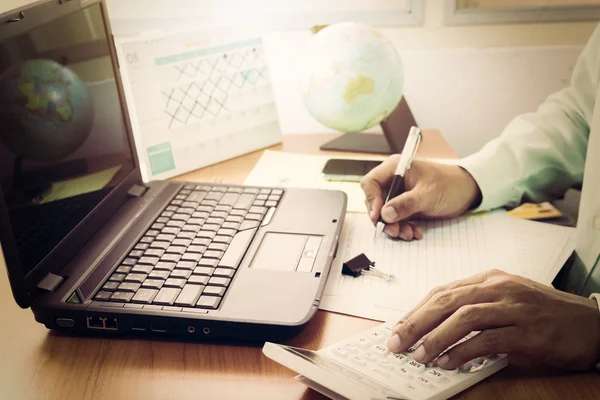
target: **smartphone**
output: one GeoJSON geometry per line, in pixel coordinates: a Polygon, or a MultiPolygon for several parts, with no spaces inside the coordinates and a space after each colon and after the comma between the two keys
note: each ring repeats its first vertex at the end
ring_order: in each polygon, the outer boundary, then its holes
{"type": "Polygon", "coordinates": [[[337,181],[344,181],[359,182],[361,178],[374,168],[381,164],[381,161],[367,160],[341,159],[329,159],[326,163],[322,171],[323,175],[326,180],[337,181]]]}

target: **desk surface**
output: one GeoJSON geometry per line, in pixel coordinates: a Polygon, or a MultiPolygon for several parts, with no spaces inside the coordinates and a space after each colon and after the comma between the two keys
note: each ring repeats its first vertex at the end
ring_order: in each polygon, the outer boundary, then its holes
{"type": "MultiPolygon", "coordinates": [[[[229,344],[211,344],[156,340],[84,338],[60,335],[35,322],[30,311],[18,308],[12,297],[4,268],[0,268],[0,382],[0,397],[4,399],[178,399],[322,399],[319,394],[294,381],[292,372],[262,356],[260,345],[229,344]]],[[[502,397],[513,399],[549,398],[554,399],[585,399],[598,398],[600,391],[600,376],[595,373],[570,374],[546,369],[529,369],[524,367],[512,365],[501,372],[461,394],[459,399],[485,399],[502,397]]],[[[302,333],[287,343],[296,346],[317,349],[374,326],[378,322],[320,311],[302,333]]],[[[187,174],[177,179],[210,182],[241,183],[260,157],[259,151],[187,174]]],[[[330,135],[285,136],[283,145],[273,146],[274,150],[318,154],[318,146],[333,136],[330,135]]],[[[438,131],[425,131],[419,155],[430,157],[456,157],[454,153],[438,131]]]]}

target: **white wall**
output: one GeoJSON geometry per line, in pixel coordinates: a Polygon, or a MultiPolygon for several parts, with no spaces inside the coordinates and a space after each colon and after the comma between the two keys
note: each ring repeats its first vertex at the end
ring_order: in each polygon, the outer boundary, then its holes
{"type": "MultiPolygon", "coordinates": [[[[443,26],[443,0],[424,0],[422,27],[389,28],[381,29],[382,33],[389,37],[401,53],[405,71],[405,93],[420,126],[441,129],[458,154],[465,155],[477,150],[488,140],[498,135],[509,120],[520,113],[533,110],[549,94],[567,85],[572,68],[581,49],[597,23],[591,22],[489,25],[483,26],[443,26]]],[[[305,133],[328,132],[327,128],[320,125],[305,111],[296,89],[296,67],[311,36],[308,29],[304,30],[270,32],[265,35],[283,133],[305,133]]],[[[128,0],[109,0],[109,11],[112,2],[119,1],[118,13],[111,14],[114,29],[131,23],[139,13],[139,9],[124,6],[128,0]]],[[[179,1],[189,5],[189,0],[144,0],[144,15],[148,15],[148,10],[155,10],[157,18],[164,14],[164,6],[173,10],[179,1]]],[[[0,13],[13,6],[29,3],[29,0],[2,0],[0,13]]],[[[198,10],[182,10],[180,15],[199,14],[198,10]]],[[[214,0],[214,7],[218,7],[218,0],[214,0]]]]}

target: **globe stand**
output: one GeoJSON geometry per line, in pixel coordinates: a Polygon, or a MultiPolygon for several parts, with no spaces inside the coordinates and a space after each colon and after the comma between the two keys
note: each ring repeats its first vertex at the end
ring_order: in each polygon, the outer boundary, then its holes
{"type": "Polygon", "coordinates": [[[324,144],[319,148],[322,150],[383,154],[396,154],[401,152],[411,127],[418,126],[404,96],[394,111],[380,124],[383,131],[383,135],[360,133],[346,133],[324,144]]]}

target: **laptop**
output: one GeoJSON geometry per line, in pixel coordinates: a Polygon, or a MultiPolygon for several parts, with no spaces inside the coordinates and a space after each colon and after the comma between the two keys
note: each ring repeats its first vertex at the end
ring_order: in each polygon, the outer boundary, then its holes
{"type": "Polygon", "coordinates": [[[118,64],[104,1],[64,1],[48,0],[0,15],[0,241],[14,298],[21,308],[31,307],[36,320],[50,329],[82,334],[173,336],[192,339],[233,339],[254,340],[281,339],[295,335],[317,311],[337,245],[345,213],[346,197],[342,192],[291,188],[271,188],[174,181],[142,181],[118,71],[118,64]]]}

